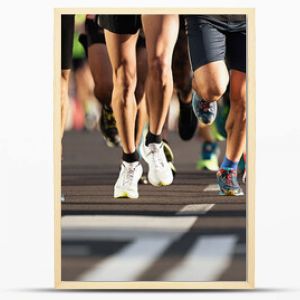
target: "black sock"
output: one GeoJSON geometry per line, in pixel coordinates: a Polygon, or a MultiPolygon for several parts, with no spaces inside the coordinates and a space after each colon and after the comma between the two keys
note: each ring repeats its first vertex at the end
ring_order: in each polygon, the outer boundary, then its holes
{"type": "Polygon", "coordinates": [[[126,153],[123,151],[122,159],[127,162],[130,163],[134,162],[139,161],[139,156],[137,152],[137,151],[132,152],[134,153],[126,153]]]}
{"type": "Polygon", "coordinates": [[[147,147],[150,143],[155,143],[160,144],[162,141],[162,139],[161,135],[157,135],[153,134],[149,131],[147,134],[146,138],[146,142],[145,143],[147,147]]]}

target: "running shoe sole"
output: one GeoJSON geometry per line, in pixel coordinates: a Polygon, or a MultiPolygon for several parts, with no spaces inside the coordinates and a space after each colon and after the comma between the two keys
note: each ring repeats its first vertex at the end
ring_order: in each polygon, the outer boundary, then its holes
{"type": "Polygon", "coordinates": [[[220,191],[219,194],[221,196],[243,196],[244,194],[244,193],[241,188],[238,192],[232,190],[224,191],[220,191]]]}
{"type": "Polygon", "coordinates": [[[120,199],[125,198],[136,199],[140,196],[138,195],[131,195],[127,192],[120,192],[119,194],[115,195],[114,196],[115,199],[120,199]]]}

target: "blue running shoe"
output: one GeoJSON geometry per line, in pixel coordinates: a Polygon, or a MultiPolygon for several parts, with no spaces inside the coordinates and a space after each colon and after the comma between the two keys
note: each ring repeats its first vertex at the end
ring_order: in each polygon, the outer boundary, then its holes
{"type": "Polygon", "coordinates": [[[217,114],[217,102],[215,101],[212,102],[206,101],[202,99],[193,91],[192,100],[192,104],[194,113],[201,123],[205,125],[209,125],[213,123],[216,118],[217,114]]]}
{"type": "Polygon", "coordinates": [[[243,193],[239,185],[237,178],[237,171],[232,169],[222,169],[221,167],[217,173],[217,178],[218,184],[220,188],[220,194],[223,195],[230,196],[234,196],[243,195],[243,193]]]}

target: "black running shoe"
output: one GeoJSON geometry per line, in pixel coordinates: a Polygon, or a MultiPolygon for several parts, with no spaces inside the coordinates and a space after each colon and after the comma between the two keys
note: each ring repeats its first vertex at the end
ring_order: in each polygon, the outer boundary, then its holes
{"type": "Polygon", "coordinates": [[[116,127],[116,122],[113,113],[112,109],[108,106],[107,105],[103,105],[102,107],[100,119],[100,128],[104,138],[106,141],[108,147],[115,147],[120,146],[120,138],[118,134],[118,131],[116,127]]]}
{"type": "Polygon", "coordinates": [[[191,139],[194,135],[197,128],[198,122],[198,121],[193,111],[193,107],[191,103],[186,104],[179,101],[180,105],[180,111],[178,123],[178,127],[179,135],[181,139],[186,141],[191,139]]]}

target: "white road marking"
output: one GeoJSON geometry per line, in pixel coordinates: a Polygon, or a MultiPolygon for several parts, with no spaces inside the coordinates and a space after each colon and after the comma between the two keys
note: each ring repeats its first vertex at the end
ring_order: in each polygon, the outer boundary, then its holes
{"type": "Polygon", "coordinates": [[[208,185],[206,188],[205,187],[203,191],[205,192],[216,191],[220,191],[219,185],[217,184],[212,184],[208,185]]]}
{"type": "Polygon", "coordinates": [[[149,267],[155,260],[168,246],[173,240],[173,238],[141,238],[136,240],[118,253],[109,257],[103,262],[98,263],[94,267],[83,274],[77,279],[80,281],[132,281],[136,280],[137,276],[149,267]]]}
{"type": "Polygon", "coordinates": [[[189,214],[198,215],[203,215],[211,209],[216,204],[190,204],[192,205],[187,205],[183,207],[180,211],[175,214],[177,215],[191,215],[189,214]]]}
{"type": "Polygon", "coordinates": [[[162,279],[166,281],[214,281],[219,280],[219,276],[224,272],[231,262],[231,258],[234,252],[234,247],[238,238],[233,235],[218,235],[220,236],[203,237],[198,239],[196,243],[193,247],[190,252],[185,258],[177,267],[166,274],[162,279]]]}
{"type": "Polygon", "coordinates": [[[124,247],[118,252],[97,264],[91,269],[84,273],[78,280],[85,281],[127,281],[134,280],[154,262],[157,258],[171,243],[189,230],[196,220],[198,216],[177,216],[173,217],[147,216],[113,216],[64,216],[62,219],[62,241],[73,240],[85,241],[90,240],[105,240],[132,241],[129,245],[124,247]]]}
{"type": "Polygon", "coordinates": [[[197,216],[175,216],[170,217],[152,216],[126,216],[107,215],[103,216],[66,216],[62,217],[62,241],[73,240],[79,240],[83,241],[88,240],[119,240],[124,241],[138,238],[153,237],[162,237],[175,238],[184,233],[191,227],[196,220],[197,216]]]}

